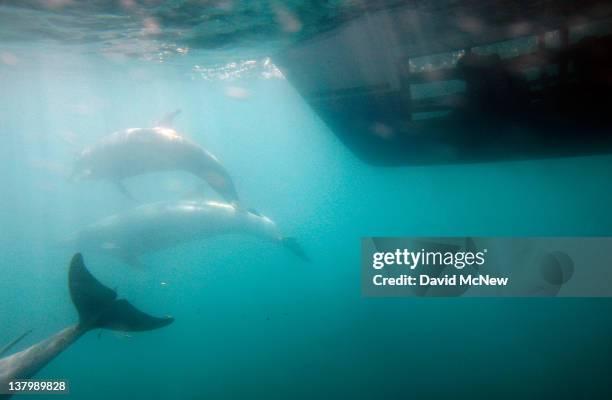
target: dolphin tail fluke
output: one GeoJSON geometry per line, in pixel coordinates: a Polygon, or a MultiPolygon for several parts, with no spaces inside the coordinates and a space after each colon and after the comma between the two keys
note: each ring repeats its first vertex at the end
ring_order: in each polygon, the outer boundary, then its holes
{"type": "Polygon", "coordinates": [[[308,262],[311,260],[304,250],[302,246],[298,243],[296,239],[292,237],[285,237],[281,239],[281,245],[289,250],[301,259],[308,262]]]}
{"type": "Polygon", "coordinates": [[[126,300],[117,299],[117,293],[99,282],[85,267],[81,254],[76,254],[72,259],[69,272],[69,285],[71,298],[78,312],[81,327],[87,330],[97,328],[125,331],[143,331],[157,329],[168,325],[175,320],[171,317],[160,318],[149,315],[137,309],[126,300]]]}
{"type": "Polygon", "coordinates": [[[161,120],[157,122],[156,126],[167,128],[171,128],[172,126],[173,121],[176,116],[181,113],[181,109],[178,109],[173,111],[166,114],[161,120]]]}
{"type": "Polygon", "coordinates": [[[30,333],[32,332],[32,328],[22,334],[18,337],[0,349],[0,357],[6,353],[30,333]]]}

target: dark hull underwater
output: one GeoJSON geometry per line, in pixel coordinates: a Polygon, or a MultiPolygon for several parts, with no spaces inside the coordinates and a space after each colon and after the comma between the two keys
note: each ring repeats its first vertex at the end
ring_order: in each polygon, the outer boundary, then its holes
{"type": "Polygon", "coordinates": [[[348,148],[362,160],[372,165],[389,166],[460,163],[571,156],[612,153],[612,3],[599,1],[452,1],[419,3],[405,1],[383,9],[370,10],[332,30],[307,39],[281,52],[273,59],[287,78],[348,148]]]}

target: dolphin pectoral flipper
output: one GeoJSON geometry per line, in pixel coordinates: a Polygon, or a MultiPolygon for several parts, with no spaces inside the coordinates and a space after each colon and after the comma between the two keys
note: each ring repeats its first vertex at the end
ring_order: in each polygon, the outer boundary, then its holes
{"type": "Polygon", "coordinates": [[[121,193],[125,196],[131,200],[135,201],[136,200],[129,192],[125,186],[122,181],[118,180],[113,180],[112,182],[121,193]]]}
{"type": "Polygon", "coordinates": [[[181,113],[181,109],[178,109],[173,111],[166,114],[161,120],[157,122],[156,126],[161,127],[168,128],[172,127],[172,123],[174,119],[177,115],[181,113]]]}

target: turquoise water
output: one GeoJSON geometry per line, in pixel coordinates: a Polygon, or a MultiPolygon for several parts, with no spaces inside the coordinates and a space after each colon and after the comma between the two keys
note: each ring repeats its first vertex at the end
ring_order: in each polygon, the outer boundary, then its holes
{"type": "MultiPolygon", "coordinates": [[[[223,50],[196,49],[168,61],[87,51],[89,45],[49,44],[5,41],[0,66],[0,186],[0,345],[31,328],[35,331],[18,346],[20,350],[77,321],[67,288],[67,268],[72,251],[56,246],[65,237],[100,218],[135,206],[107,182],[70,183],[68,177],[76,152],[109,133],[126,128],[151,126],[168,111],[181,108],[174,127],[216,154],[231,173],[244,203],[271,217],[286,235],[296,237],[313,260],[306,264],[276,245],[246,236],[227,236],[197,241],[143,257],[144,268],[133,268],[118,260],[85,253],[85,261],[92,273],[141,309],[155,315],[171,314],[177,320],[167,328],[143,333],[89,332],[36,376],[71,380],[71,399],[181,398],[411,398],[446,396],[537,398],[587,397],[612,389],[609,384],[611,317],[609,300],[581,299],[368,299],[360,295],[360,237],[370,236],[612,235],[612,156],[463,165],[376,169],[355,159],[267,59],[266,48],[224,46],[223,50]],[[225,75],[234,61],[249,71],[225,75]]],[[[169,172],[132,178],[125,183],[140,203],[180,198],[197,183],[187,174],[169,172]]],[[[206,197],[220,199],[211,189],[206,197]]]]}

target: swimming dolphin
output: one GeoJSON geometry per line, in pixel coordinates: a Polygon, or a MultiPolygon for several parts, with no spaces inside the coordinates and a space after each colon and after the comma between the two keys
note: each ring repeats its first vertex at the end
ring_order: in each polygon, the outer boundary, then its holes
{"type": "Polygon", "coordinates": [[[200,200],[183,200],[151,203],[139,206],[127,211],[104,218],[83,229],[67,241],[80,249],[105,253],[121,259],[131,265],[140,265],[138,258],[144,254],[172,247],[178,244],[202,238],[225,234],[242,233],[256,236],[277,243],[290,250],[300,258],[308,260],[306,254],[294,239],[283,236],[274,222],[270,219],[253,211],[243,210],[232,204],[200,200]]]}
{"type": "Polygon", "coordinates": [[[114,183],[124,195],[131,197],[122,182],[125,178],[148,173],[171,170],[182,170],[187,171],[205,181],[228,202],[237,203],[238,197],[234,184],[229,174],[216,157],[193,141],[186,138],[170,127],[173,119],[181,110],[177,110],[167,115],[154,128],[133,128],[113,133],[103,138],[92,146],[86,148],[80,153],[75,161],[71,180],[76,181],[87,179],[105,179],[114,183]]]}
{"type": "MultiPolygon", "coordinates": [[[[170,317],[159,318],[151,316],[137,309],[126,300],[117,298],[117,293],[100,283],[85,267],[81,254],[74,254],[70,265],[68,281],[71,299],[79,314],[79,322],[62,330],[54,335],[24,350],[7,357],[0,359],[0,393],[7,393],[8,381],[23,379],[29,379],[89,330],[97,328],[126,331],[144,331],[156,329],[169,325],[175,320],[170,317]]],[[[0,395],[0,398],[7,398],[11,395],[0,395]]]]}

